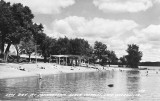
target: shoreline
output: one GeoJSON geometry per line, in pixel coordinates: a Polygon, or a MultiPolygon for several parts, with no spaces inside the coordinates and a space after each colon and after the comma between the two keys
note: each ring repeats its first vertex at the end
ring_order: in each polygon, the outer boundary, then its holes
{"type": "Polygon", "coordinates": [[[91,68],[87,68],[78,66],[74,67],[70,66],[66,66],[58,65],[50,63],[36,63],[38,64],[32,63],[28,64],[18,63],[0,63],[0,79],[14,78],[23,77],[33,77],[31,76],[38,77],[40,75],[51,75],[65,73],[73,73],[90,72],[94,72],[98,70],[91,68]]]}
{"type": "Polygon", "coordinates": [[[100,71],[113,70],[117,71],[122,70],[139,70],[141,69],[126,68],[115,66],[108,67],[108,66],[106,67],[98,66],[94,68],[88,67],[74,66],[76,67],[69,66],[65,66],[59,65],[52,63],[28,63],[30,64],[23,63],[25,64],[21,63],[0,63],[0,79],[14,78],[25,77],[38,77],[40,75],[51,75],[65,73],[74,73],[95,72],[100,71]]]}

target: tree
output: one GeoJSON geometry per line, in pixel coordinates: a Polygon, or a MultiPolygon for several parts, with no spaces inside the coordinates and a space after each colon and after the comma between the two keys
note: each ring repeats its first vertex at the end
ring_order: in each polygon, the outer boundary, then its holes
{"type": "Polygon", "coordinates": [[[103,54],[104,56],[107,52],[107,46],[101,42],[96,41],[94,45],[94,53],[97,57],[97,58],[101,59],[102,57],[103,54]]]}
{"type": "Polygon", "coordinates": [[[31,11],[28,6],[23,6],[22,4],[18,3],[12,5],[11,6],[9,2],[6,2],[2,0],[1,2],[0,0],[0,31],[2,43],[1,44],[1,54],[4,54],[4,58],[7,62],[8,53],[11,45],[19,44],[21,40],[22,39],[27,36],[27,38],[31,34],[29,29],[30,29],[32,24],[33,24],[32,20],[34,17],[31,11]],[[7,47],[5,51],[4,50],[4,44],[7,44],[7,47]]]}
{"type": "Polygon", "coordinates": [[[26,54],[28,54],[29,58],[29,61],[31,61],[31,57],[30,59],[32,53],[35,52],[35,45],[33,39],[31,39],[29,40],[21,41],[20,46],[21,53],[26,54]]]}
{"type": "Polygon", "coordinates": [[[70,54],[69,50],[70,46],[70,42],[68,38],[67,37],[63,38],[59,38],[56,42],[53,48],[52,46],[53,51],[54,49],[54,54],[60,54],[58,55],[63,54],[70,54]]]}
{"type": "Polygon", "coordinates": [[[105,64],[103,63],[108,61],[107,60],[107,46],[101,42],[96,41],[94,45],[94,54],[97,60],[99,60],[100,64],[105,64]],[[106,61],[104,61],[104,60],[105,60],[106,61]]]}
{"type": "Polygon", "coordinates": [[[119,65],[123,67],[123,65],[126,65],[127,63],[126,56],[121,57],[119,58],[120,62],[120,64],[119,65]]]}
{"type": "Polygon", "coordinates": [[[108,57],[109,67],[111,63],[114,64],[116,64],[118,61],[118,59],[114,51],[107,51],[108,57]]]}
{"type": "Polygon", "coordinates": [[[75,38],[77,39],[71,39],[70,42],[70,49],[69,47],[70,51],[70,54],[77,55],[84,55],[89,56],[91,51],[91,48],[88,42],[89,41],[87,41],[83,39],[75,38]]]}
{"type": "Polygon", "coordinates": [[[139,47],[135,44],[130,44],[132,45],[128,45],[128,49],[126,50],[128,54],[127,56],[126,54],[127,63],[129,67],[134,68],[138,68],[138,66],[142,57],[142,53],[143,52],[139,51],[139,47]]]}
{"type": "MultiPolygon", "coordinates": [[[[40,33],[38,36],[40,42],[41,39],[41,42],[38,43],[39,45],[40,50],[44,58],[44,62],[46,62],[47,58],[48,57],[49,57],[52,52],[54,49],[54,48],[53,49],[52,51],[52,47],[54,47],[54,46],[55,42],[55,39],[53,39],[47,36],[43,33],[42,32],[40,36],[40,33]]],[[[38,40],[37,39],[37,41],[38,41],[38,40]]]]}
{"type": "Polygon", "coordinates": [[[9,2],[0,1],[0,31],[1,45],[1,54],[4,55],[4,47],[6,39],[6,35],[7,37],[6,33],[7,35],[11,29],[10,27],[12,24],[11,20],[13,19],[11,11],[11,7],[9,2]]]}
{"type": "Polygon", "coordinates": [[[44,62],[46,62],[47,58],[48,57],[49,57],[52,51],[51,49],[53,44],[55,44],[55,40],[47,36],[45,40],[43,42],[42,49],[41,47],[42,53],[42,54],[44,57],[44,62]]]}
{"type": "MultiPolygon", "coordinates": [[[[103,55],[101,60],[100,65],[105,66],[109,60],[108,55],[103,55]]],[[[109,65],[110,67],[110,62],[109,65]]]]}
{"type": "Polygon", "coordinates": [[[52,48],[52,54],[66,54],[79,55],[83,55],[87,56],[91,55],[92,50],[90,45],[89,45],[88,41],[87,41],[83,39],[75,38],[77,39],[69,39],[66,37],[64,38],[59,38],[55,43],[52,48]]]}

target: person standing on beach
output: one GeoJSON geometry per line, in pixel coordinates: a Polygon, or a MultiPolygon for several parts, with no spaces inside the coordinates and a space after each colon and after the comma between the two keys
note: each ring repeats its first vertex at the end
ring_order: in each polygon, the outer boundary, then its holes
{"type": "Polygon", "coordinates": [[[73,59],[73,67],[75,67],[76,63],[75,59],[74,61],[73,59]]]}

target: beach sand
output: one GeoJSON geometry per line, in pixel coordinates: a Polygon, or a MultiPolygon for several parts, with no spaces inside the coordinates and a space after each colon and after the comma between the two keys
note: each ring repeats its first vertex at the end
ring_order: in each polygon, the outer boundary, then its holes
{"type": "Polygon", "coordinates": [[[15,65],[11,66],[7,64],[0,64],[0,79],[7,78],[21,77],[34,76],[36,76],[36,74],[27,72],[26,71],[22,71],[15,68],[18,68],[18,65],[15,65]]]}
{"type": "Polygon", "coordinates": [[[29,63],[31,64],[26,64],[18,63],[20,64],[12,63],[1,63],[0,66],[0,79],[10,78],[21,77],[33,76],[46,75],[56,74],[63,73],[68,73],[85,72],[93,72],[97,71],[97,69],[82,67],[78,66],[74,67],[70,66],[65,66],[49,63],[39,63],[35,64],[29,63]]]}
{"type": "Polygon", "coordinates": [[[112,71],[112,70],[116,71],[129,70],[137,70],[139,69],[125,68],[121,68],[117,66],[115,66],[107,67],[109,66],[103,67],[99,65],[97,66],[92,66],[93,68],[86,67],[74,66],[76,67],[70,66],[64,66],[56,64],[50,63],[31,63],[27,64],[21,63],[17,64],[19,63],[0,63],[0,79],[10,78],[21,77],[33,76],[48,75],[54,74],[67,73],[72,73],[87,72],[91,72],[104,71],[108,70],[112,71]]]}

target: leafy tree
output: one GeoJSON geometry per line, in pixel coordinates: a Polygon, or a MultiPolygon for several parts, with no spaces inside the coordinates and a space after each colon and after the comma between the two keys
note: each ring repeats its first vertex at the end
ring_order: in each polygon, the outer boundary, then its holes
{"type": "Polygon", "coordinates": [[[21,53],[26,54],[28,54],[29,58],[29,61],[31,61],[31,57],[30,59],[32,53],[35,52],[35,45],[33,39],[31,39],[29,40],[25,41],[27,40],[24,41],[21,41],[20,45],[19,49],[20,47],[21,53]]]}
{"type": "Polygon", "coordinates": [[[116,64],[118,61],[118,59],[114,51],[107,51],[108,59],[109,65],[109,67],[111,63],[114,64],[116,64]]]}
{"type": "Polygon", "coordinates": [[[87,41],[83,39],[75,38],[77,39],[69,39],[66,37],[64,38],[59,38],[55,43],[52,48],[53,54],[66,54],[81,55],[87,55],[87,56],[91,54],[92,50],[91,51],[91,47],[88,42],[89,41],[87,41]]]}
{"type": "Polygon", "coordinates": [[[94,45],[94,54],[97,58],[98,59],[101,61],[103,60],[101,59],[105,57],[102,57],[107,55],[107,46],[101,42],[96,41],[94,45]]]}
{"type": "Polygon", "coordinates": [[[34,23],[29,29],[32,33],[34,40],[35,43],[37,44],[41,44],[42,40],[44,40],[46,36],[47,35],[43,33],[43,25],[41,24],[37,25],[39,24],[34,23]]]}
{"type": "Polygon", "coordinates": [[[68,38],[66,37],[64,38],[59,38],[56,42],[53,48],[52,46],[53,51],[54,49],[54,54],[70,54],[69,51],[70,46],[70,42],[68,38]]]}
{"type": "Polygon", "coordinates": [[[127,63],[129,67],[134,68],[138,68],[138,66],[142,57],[142,53],[143,52],[139,51],[139,47],[135,44],[130,44],[132,45],[128,45],[128,49],[126,50],[128,54],[127,56],[126,54],[127,63]]]}
{"type": "Polygon", "coordinates": [[[48,56],[49,57],[51,55],[52,49],[51,51],[52,45],[56,44],[55,43],[55,40],[47,36],[45,40],[43,42],[42,50],[42,54],[44,57],[44,62],[46,62],[48,56]]]}
{"type": "Polygon", "coordinates": [[[4,54],[4,45],[6,42],[7,46],[7,47],[5,51],[5,60],[7,60],[9,50],[11,45],[14,44],[19,44],[21,40],[22,39],[27,36],[27,37],[30,36],[31,33],[29,29],[33,23],[32,20],[34,17],[31,11],[28,6],[23,6],[22,4],[18,3],[12,5],[11,6],[9,2],[6,2],[2,0],[1,2],[0,0],[0,21],[1,41],[2,39],[1,48],[1,53],[4,54]]]}
{"type": "Polygon", "coordinates": [[[91,49],[90,45],[89,45],[88,41],[84,40],[85,39],[81,39],[75,38],[77,39],[71,39],[70,42],[70,49],[69,47],[70,51],[70,54],[79,55],[86,55],[86,56],[90,55],[91,49]]]}
{"type": "Polygon", "coordinates": [[[89,47],[87,47],[85,52],[86,56],[92,57],[94,52],[94,51],[93,47],[89,46],[91,45],[89,44],[88,43],[89,47]]]}
{"type": "MultiPolygon", "coordinates": [[[[109,60],[108,55],[103,55],[100,63],[102,66],[106,65],[109,60]]],[[[109,65],[110,67],[110,62],[109,65]]]]}
{"type": "Polygon", "coordinates": [[[123,68],[123,65],[126,65],[127,63],[126,56],[121,57],[119,58],[120,62],[120,64],[123,68]]]}
{"type": "Polygon", "coordinates": [[[97,59],[101,60],[99,61],[101,65],[106,65],[107,63],[108,61],[109,67],[112,62],[112,64],[116,64],[118,61],[118,59],[114,51],[111,51],[107,50],[107,46],[101,42],[96,41],[94,45],[94,55],[92,55],[92,59],[95,60],[99,60],[97,59]]]}
{"type": "Polygon", "coordinates": [[[11,20],[13,19],[11,9],[10,3],[8,2],[0,1],[0,30],[1,44],[1,54],[4,54],[4,47],[6,39],[6,35],[7,37],[6,33],[7,34],[10,32],[11,28],[10,27],[12,24],[11,20]]]}
{"type": "MultiPolygon", "coordinates": [[[[47,56],[48,58],[52,52],[52,47],[54,47],[55,41],[55,40],[47,36],[44,36],[43,35],[44,39],[42,37],[41,41],[42,40],[40,44],[39,43],[40,46],[39,47],[44,58],[44,62],[48,61],[47,60],[47,56]]],[[[44,33],[44,35],[45,35],[45,34],[44,33]]]]}

